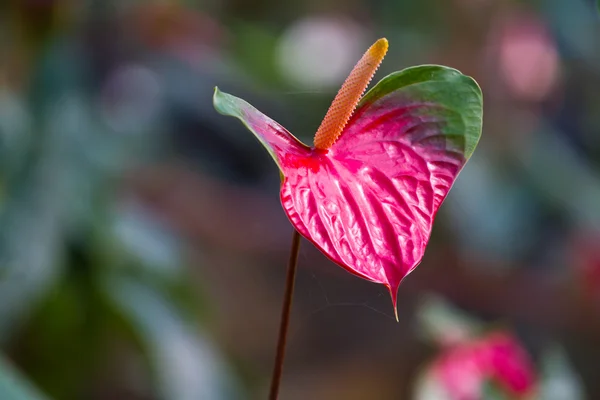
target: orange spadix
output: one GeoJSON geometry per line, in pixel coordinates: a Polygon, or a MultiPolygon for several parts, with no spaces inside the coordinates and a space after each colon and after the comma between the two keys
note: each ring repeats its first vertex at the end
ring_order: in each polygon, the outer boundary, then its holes
{"type": "Polygon", "coordinates": [[[371,46],[354,67],[334,99],[315,135],[314,142],[314,147],[323,150],[329,149],[333,145],[340,135],[353,113],[356,106],[360,100],[368,85],[383,59],[388,49],[388,42],[385,38],[381,38],[371,46]]]}

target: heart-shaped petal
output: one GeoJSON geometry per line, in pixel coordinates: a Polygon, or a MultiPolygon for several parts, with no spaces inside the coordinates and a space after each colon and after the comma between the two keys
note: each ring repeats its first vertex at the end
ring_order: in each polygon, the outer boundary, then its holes
{"type": "Polygon", "coordinates": [[[295,228],[332,260],[350,272],[369,280],[386,285],[390,290],[395,308],[397,289],[402,279],[416,267],[422,258],[429,238],[434,217],[461,169],[472,153],[480,137],[482,121],[482,94],[474,80],[453,69],[440,66],[421,66],[394,73],[385,78],[365,95],[337,141],[326,151],[308,148],[293,137],[289,132],[242,100],[216,91],[214,101],[218,112],[240,118],[270,151],[282,173],[281,202],[295,228]]]}

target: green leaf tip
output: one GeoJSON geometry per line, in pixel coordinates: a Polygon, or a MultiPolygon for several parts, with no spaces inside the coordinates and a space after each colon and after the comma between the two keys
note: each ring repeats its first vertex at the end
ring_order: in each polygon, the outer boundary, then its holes
{"type": "Polygon", "coordinates": [[[463,74],[456,69],[444,66],[431,64],[411,67],[390,74],[385,77],[363,96],[359,105],[374,101],[396,91],[403,93],[412,101],[433,102],[438,104],[442,108],[453,112],[456,117],[453,121],[451,128],[450,136],[455,136],[458,132],[464,139],[464,158],[469,159],[478,144],[482,131],[483,105],[483,97],[481,89],[477,82],[471,77],[463,74]]]}
{"type": "Polygon", "coordinates": [[[282,126],[261,112],[244,100],[232,95],[222,92],[216,86],[213,97],[213,104],[217,112],[223,115],[237,118],[258,140],[269,153],[281,171],[280,155],[293,152],[297,153],[299,152],[303,153],[308,151],[308,147],[303,144],[282,126]]]}
{"type": "Polygon", "coordinates": [[[231,114],[227,112],[225,107],[223,103],[225,100],[225,96],[227,96],[227,94],[220,91],[217,85],[214,87],[213,100],[213,105],[217,112],[218,112],[223,115],[229,115],[231,114]]]}

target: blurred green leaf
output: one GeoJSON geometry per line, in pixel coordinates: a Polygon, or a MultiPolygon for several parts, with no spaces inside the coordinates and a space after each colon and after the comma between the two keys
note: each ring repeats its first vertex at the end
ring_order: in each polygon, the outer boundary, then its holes
{"type": "Polygon", "coordinates": [[[161,293],[140,281],[121,276],[115,276],[107,281],[106,288],[107,294],[136,331],[145,349],[153,367],[159,392],[164,399],[173,400],[193,400],[197,399],[230,400],[241,398],[238,384],[234,382],[223,360],[204,332],[179,310],[173,306],[172,302],[161,293]]]}
{"type": "Polygon", "coordinates": [[[234,26],[234,33],[236,38],[235,45],[233,52],[241,65],[244,65],[244,70],[248,72],[262,83],[271,86],[279,86],[282,82],[280,75],[276,67],[275,60],[275,51],[278,37],[275,32],[269,31],[266,27],[254,24],[244,23],[240,22],[234,26]]]}
{"type": "Polygon", "coordinates": [[[483,387],[483,392],[482,399],[489,400],[511,400],[509,396],[503,391],[498,387],[498,385],[491,381],[486,381],[483,387]]]}
{"type": "Polygon", "coordinates": [[[579,0],[566,1],[558,0],[545,0],[543,10],[546,18],[559,38],[566,51],[577,58],[581,58],[598,67],[600,61],[598,49],[600,28],[597,22],[597,16],[593,9],[598,7],[598,0],[595,5],[589,1],[579,0]]]}
{"type": "Polygon", "coordinates": [[[417,315],[420,330],[424,336],[439,344],[454,344],[468,340],[474,337],[483,330],[483,324],[471,316],[446,302],[443,298],[434,295],[430,295],[422,302],[417,315]]]}
{"type": "Polygon", "coordinates": [[[565,135],[550,125],[546,125],[543,130],[531,135],[530,140],[525,146],[514,146],[514,152],[532,181],[532,185],[545,193],[545,199],[559,209],[566,210],[567,216],[577,224],[593,228],[600,229],[600,208],[596,205],[600,204],[600,176],[589,161],[579,156],[576,149],[570,144],[565,135]]]}
{"type": "Polygon", "coordinates": [[[417,378],[415,384],[413,395],[414,400],[452,400],[447,390],[442,385],[439,379],[436,379],[430,371],[423,370],[417,378]]]}
{"type": "Polygon", "coordinates": [[[45,396],[36,389],[33,384],[26,379],[2,356],[0,356],[0,399],[5,400],[45,400],[49,398],[45,396]]]}
{"type": "Polygon", "coordinates": [[[575,400],[582,400],[586,398],[584,393],[583,386],[580,378],[569,362],[567,355],[561,347],[552,347],[545,351],[542,358],[542,374],[540,398],[544,400],[560,400],[564,399],[575,400]]]}

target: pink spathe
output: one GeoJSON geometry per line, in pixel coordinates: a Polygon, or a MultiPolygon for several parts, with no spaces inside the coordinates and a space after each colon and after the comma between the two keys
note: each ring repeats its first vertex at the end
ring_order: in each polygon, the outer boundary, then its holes
{"type": "Polygon", "coordinates": [[[454,149],[450,141],[438,140],[441,121],[435,114],[425,112],[433,106],[426,104],[411,104],[403,107],[400,98],[393,92],[373,102],[360,105],[340,137],[330,149],[324,151],[308,147],[300,142],[279,124],[263,115],[246,114],[246,120],[252,129],[261,133],[262,139],[268,143],[283,174],[281,202],[293,226],[332,260],[350,272],[368,280],[382,284],[389,288],[395,307],[397,290],[403,278],[413,270],[422,259],[430,235],[434,217],[466,160],[459,144],[454,149]],[[418,109],[428,116],[415,116],[418,109]]]}

